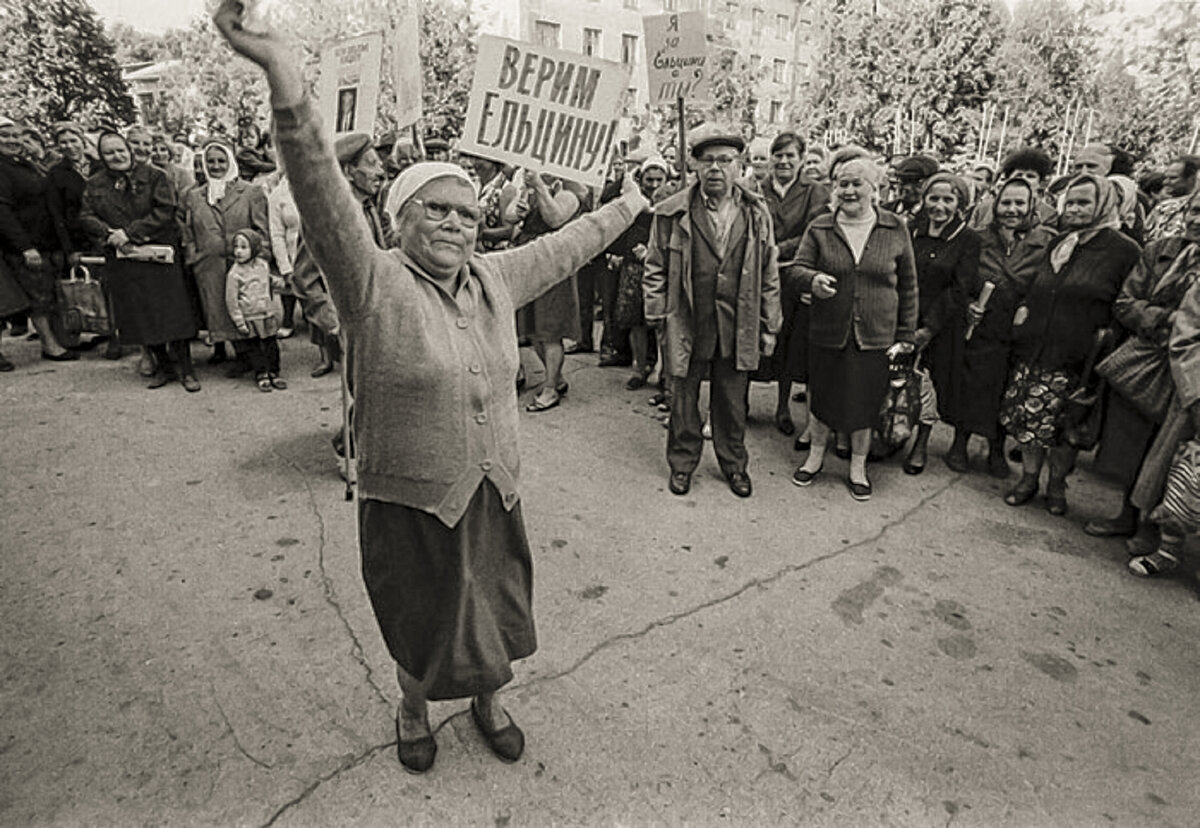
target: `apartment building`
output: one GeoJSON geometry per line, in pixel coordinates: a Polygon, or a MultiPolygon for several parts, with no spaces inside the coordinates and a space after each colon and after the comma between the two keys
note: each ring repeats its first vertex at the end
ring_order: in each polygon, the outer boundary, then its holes
{"type": "Polygon", "coordinates": [[[631,64],[631,112],[641,112],[648,97],[642,24],[642,17],[677,11],[706,11],[718,48],[731,48],[748,57],[758,69],[758,122],[768,129],[771,123],[786,123],[797,84],[802,82],[810,60],[799,32],[802,28],[804,0],[484,0],[483,31],[631,64]]]}

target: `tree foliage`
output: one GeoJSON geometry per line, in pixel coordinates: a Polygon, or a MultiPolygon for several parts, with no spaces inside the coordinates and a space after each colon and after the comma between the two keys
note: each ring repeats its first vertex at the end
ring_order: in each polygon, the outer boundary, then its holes
{"type": "MultiPolygon", "coordinates": [[[[268,95],[264,77],[256,68],[230,53],[207,15],[196,18],[187,29],[168,31],[154,42],[127,27],[114,30],[124,52],[132,58],[172,62],[161,83],[161,105],[147,117],[169,129],[196,128],[208,132],[232,129],[240,119],[267,120],[268,95]]],[[[477,27],[471,16],[470,0],[413,0],[420,8],[424,114],[427,128],[449,138],[459,135],[466,110],[476,50],[477,27]]],[[[394,128],[394,93],[391,66],[404,0],[289,0],[275,7],[276,25],[294,35],[314,89],[319,72],[320,51],[325,42],[375,31],[385,33],[378,119],[380,129],[394,128]]]]}
{"type": "Polygon", "coordinates": [[[15,5],[7,4],[0,8],[0,40],[5,46],[5,57],[0,63],[0,98],[8,102],[10,115],[44,126],[61,120],[105,121],[128,123],[133,119],[134,107],[116,61],[114,45],[105,34],[93,10],[82,0],[42,0],[15,5]]]}

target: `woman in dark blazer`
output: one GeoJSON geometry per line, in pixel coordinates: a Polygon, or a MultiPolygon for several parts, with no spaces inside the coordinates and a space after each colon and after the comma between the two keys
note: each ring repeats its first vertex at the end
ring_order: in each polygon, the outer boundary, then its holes
{"type": "Polygon", "coordinates": [[[1114,184],[1096,175],[1080,174],[1069,181],[1064,192],[1059,234],[1051,243],[1026,298],[1013,317],[1014,365],[1005,393],[999,420],[1022,448],[1023,477],[1004,498],[1009,505],[1022,506],[1036,495],[1043,463],[1050,461],[1045,505],[1052,515],[1066,514],[1066,477],[1074,466],[1076,451],[1064,441],[1069,396],[1080,386],[1083,371],[1099,332],[1113,322],[1113,305],[1124,282],[1141,257],[1138,245],[1119,232],[1118,196],[1114,184]]]}
{"type": "Polygon", "coordinates": [[[855,500],[868,500],[872,492],[865,468],[872,432],[887,392],[889,354],[911,350],[917,319],[917,282],[913,249],[906,225],[895,215],[877,207],[881,171],[870,159],[856,158],[833,166],[833,213],[815,218],[803,237],[791,275],[813,296],[810,330],[809,394],[812,443],[806,462],[795,471],[792,481],[800,486],[810,485],[822,469],[830,430],[850,434],[852,451],[847,485],[855,500]]]}

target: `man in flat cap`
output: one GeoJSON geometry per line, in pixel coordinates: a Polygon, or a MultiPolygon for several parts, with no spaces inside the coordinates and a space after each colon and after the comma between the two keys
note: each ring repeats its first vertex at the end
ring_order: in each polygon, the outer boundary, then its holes
{"type": "Polygon", "coordinates": [[[709,133],[696,139],[691,150],[697,181],[659,204],[655,209],[644,279],[645,317],[661,336],[665,366],[673,387],[667,451],[672,493],[686,495],[703,449],[702,422],[698,407],[700,383],[711,379],[711,416],[714,446],[722,472],[736,496],[749,497],[752,491],[745,440],[749,374],[758,367],[760,355],[772,355],[781,322],[777,255],[770,213],[764,200],[740,183],[743,139],[735,135],[709,133]]]}
{"type": "Polygon", "coordinates": [[[883,207],[910,222],[920,210],[921,192],[926,181],[939,170],[937,161],[926,155],[914,155],[901,160],[893,172],[898,188],[898,198],[883,207]]]}

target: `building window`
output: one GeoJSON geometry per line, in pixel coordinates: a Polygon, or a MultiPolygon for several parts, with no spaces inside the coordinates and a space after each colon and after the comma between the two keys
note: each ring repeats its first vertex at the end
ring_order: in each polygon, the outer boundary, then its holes
{"type": "Polygon", "coordinates": [[[678,0],[664,0],[663,5],[663,12],[674,12],[678,11],[678,7],[679,5],[678,0]]]}
{"type": "Polygon", "coordinates": [[[752,35],[757,37],[762,35],[764,23],[764,13],[762,9],[756,8],[752,10],[752,35]]]}
{"type": "Polygon", "coordinates": [[[773,60],[773,82],[777,84],[786,84],[786,74],[787,64],[785,60],[779,59],[773,60]]]}
{"type": "Polygon", "coordinates": [[[623,34],[621,46],[621,63],[628,65],[632,65],[636,64],[638,41],[638,36],[629,34],[623,34]]]}
{"type": "Polygon", "coordinates": [[[770,101],[769,122],[773,124],[781,122],[782,117],[782,102],[775,100],[770,101]]]}
{"type": "Polygon", "coordinates": [[[776,37],[782,40],[786,40],[790,39],[791,28],[790,23],[790,16],[782,14],[777,14],[775,19],[776,25],[776,37]]]}
{"type": "Polygon", "coordinates": [[[623,0],[623,4],[625,8],[630,9],[637,9],[639,6],[639,0],[623,0]]]}
{"type": "Polygon", "coordinates": [[[738,2],[727,2],[725,5],[726,18],[724,22],[726,30],[732,30],[736,28],[736,19],[739,11],[738,2]]]}
{"type": "Polygon", "coordinates": [[[590,28],[584,28],[583,33],[583,45],[582,50],[584,55],[593,56],[600,56],[601,52],[601,30],[590,28]]]}
{"type": "Polygon", "coordinates": [[[535,22],[535,42],[542,46],[557,48],[561,48],[561,25],[547,21],[539,20],[535,22]]]}

